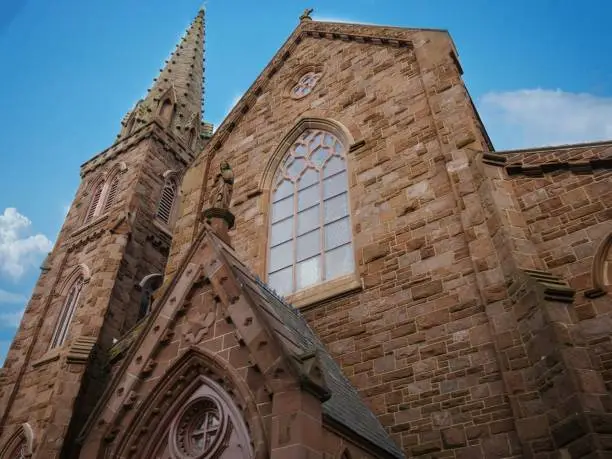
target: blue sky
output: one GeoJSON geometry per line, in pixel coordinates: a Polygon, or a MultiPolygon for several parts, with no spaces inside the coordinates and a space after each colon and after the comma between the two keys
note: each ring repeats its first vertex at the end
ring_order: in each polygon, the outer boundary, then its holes
{"type": "MultiPolygon", "coordinates": [[[[0,363],[3,358],[39,272],[38,267],[55,239],[79,181],[79,165],[113,142],[123,116],[143,94],[203,2],[196,0],[116,0],[94,1],[70,0],[4,0],[0,4],[0,57],[3,69],[0,90],[1,107],[0,179],[0,363]]],[[[304,7],[314,7],[313,19],[449,29],[457,46],[467,84],[498,150],[612,138],[612,30],[609,26],[612,4],[606,0],[515,0],[511,2],[476,0],[259,0],[207,0],[205,118],[218,125],[297,24],[304,7]]]]}

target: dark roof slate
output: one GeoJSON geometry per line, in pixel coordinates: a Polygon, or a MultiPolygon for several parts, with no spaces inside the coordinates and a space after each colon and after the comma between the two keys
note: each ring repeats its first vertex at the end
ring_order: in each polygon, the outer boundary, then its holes
{"type": "Polygon", "coordinates": [[[404,454],[391,439],[377,418],[363,402],[357,392],[298,310],[288,304],[260,279],[253,275],[237,257],[234,251],[216,237],[214,238],[220,250],[232,268],[233,272],[253,301],[268,317],[268,323],[274,329],[286,346],[297,347],[303,354],[318,351],[326,383],[332,395],[323,405],[324,414],[387,453],[392,458],[405,458],[404,454]]]}

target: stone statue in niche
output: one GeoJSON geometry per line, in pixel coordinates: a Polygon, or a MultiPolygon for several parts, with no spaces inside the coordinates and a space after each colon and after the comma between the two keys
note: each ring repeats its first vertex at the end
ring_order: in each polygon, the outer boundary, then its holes
{"type": "Polygon", "coordinates": [[[233,191],[234,175],[230,165],[225,161],[223,161],[220,166],[220,171],[217,175],[209,198],[209,204],[211,208],[224,209],[229,209],[230,204],[233,191]]]}

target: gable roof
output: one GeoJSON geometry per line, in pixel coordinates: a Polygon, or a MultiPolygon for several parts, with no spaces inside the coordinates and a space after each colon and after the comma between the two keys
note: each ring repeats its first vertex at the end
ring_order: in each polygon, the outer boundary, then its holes
{"type": "Polygon", "coordinates": [[[255,104],[256,100],[266,87],[272,78],[288,59],[302,40],[307,37],[311,37],[334,40],[353,41],[378,45],[400,47],[411,47],[415,45],[414,41],[416,33],[428,33],[443,34],[448,36],[456,55],[458,54],[447,30],[441,29],[407,28],[387,26],[313,21],[314,20],[302,20],[283,44],[263,70],[225,118],[208,143],[198,156],[204,156],[219,149],[242,118],[255,104]]]}
{"type": "MultiPolygon", "coordinates": [[[[258,310],[269,331],[277,338],[286,356],[294,360],[305,390],[314,390],[321,401],[324,421],[335,428],[348,434],[350,438],[360,439],[362,444],[383,458],[405,458],[404,454],[391,439],[376,417],[363,402],[354,388],[299,311],[288,304],[263,282],[251,273],[247,267],[240,261],[233,249],[226,244],[207,225],[198,240],[205,241],[212,246],[219,263],[225,265],[228,272],[233,274],[243,294],[252,306],[258,310]],[[318,365],[323,381],[312,379],[303,363],[315,360],[318,365]]],[[[127,359],[115,375],[115,384],[127,368],[128,363],[149,330],[151,324],[161,309],[167,295],[163,294],[152,315],[146,318],[125,335],[110,349],[109,356],[111,361],[125,355],[127,359]]],[[[102,408],[104,396],[87,422],[89,427],[98,415],[97,410],[102,408]]],[[[180,265],[185,266],[189,263],[199,244],[196,240],[192,249],[192,256],[187,256],[180,265]]],[[[106,395],[112,393],[114,385],[112,381],[106,391],[106,395]]],[[[86,435],[87,425],[82,435],[86,435]]]]}
{"type": "Polygon", "coordinates": [[[304,355],[311,353],[318,353],[325,381],[331,397],[322,404],[324,416],[349,430],[389,456],[396,458],[405,458],[404,454],[391,439],[377,418],[363,402],[357,392],[298,310],[288,304],[262,281],[251,273],[247,267],[240,261],[233,250],[213,234],[212,240],[221,255],[231,267],[232,271],[243,287],[243,291],[264,314],[266,321],[282,342],[288,343],[287,348],[297,347],[297,351],[304,355]]]}

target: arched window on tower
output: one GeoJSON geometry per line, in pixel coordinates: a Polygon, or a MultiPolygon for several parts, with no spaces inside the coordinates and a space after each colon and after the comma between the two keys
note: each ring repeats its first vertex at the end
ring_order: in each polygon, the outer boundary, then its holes
{"type": "Polygon", "coordinates": [[[111,179],[108,185],[108,190],[106,195],[104,204],[103,213],[108,212],[114,203],[116,198],[119,182],[119,177],[116,173],[111,179]]]}
{"type": "Polygon", "coordinates": [[[118,194],[121,175],[126,169],[125,163],[119,163],[107,174],[103,175],[103,178],[98,179],[92,187],[91,196],[84,223],[88,223],[96,217],[104,214],[108,212],[116,202],[118,194]]]}
{"type": "Polygon", "coordinates": [[[50,348],[51,349],[61,346],[65,341],[67,337],[70,324],[73,318],[78,305],[81,294],[85,281],[84,276],[80,273],[70,285],[65,296],[64,300],[55,328],[51,341],[50,348]]]}
{"type": "Polygon", "coordinates": [[[85,223],[89,222],[96,216],[100,213],[100,203],[103,192],[104,184],[103,180],[95,185],[91,194],[91,197],[87,213],[86,214],[85,223]]]}
{"type": "Polygon", "coordinates": [[[33,431],[28,422],[22,424],[10,438],[5,445],[0,451],[0,459],[24,459],[32,457],[34,436],[33,431]]]}
{"type": "Polygon", "coordinates": [[[352,459],[350,453],[348,449],[345,449],[342,454],[340,458],[341,459],[352,459]]]}
{"type": "Polygon", "coordinates": [[[164,223],[168,225],[172,222],[176,201],[178,187],[176,177],[172,174],[166,176],[164,186],[162,190],[156,214],[157,218],[164,223]]]}
{"type": "Polygon", "coordinates": [[[172,101],[168,98],[163,100],[160,108],[159,113],[160,118],[166,123],[166,125],[171,123],[172,119],[174,108],[172,101]]]}
{"type": "Polygon", "coordinates": [[[593,262],[593,280],[595,289],[603,293],[612,293],[612,233],[609,233],[601,242],[595,254],[593,262]]]}
{"type": "Polygon", "coordinates": [[[153,293],[162,286],[163,276],[160,274],[151,274],[144,277],[139,284],[142,294],[139,308],[138,321],[150,313],[153,300],[153,293]]]}
{"type": "Polygon", "coordinates": [[[192,127],[188,132],[187,137],[187,144],[189,148],[194,149],[196,145],[196,132],[195,128],[192,127]]]}
{"type": "Polygon", "coordinates": [[[268,265],[268,284],[283,296],[354,271],[354,259],[349,209],[346,148],[336,136],[324,130],[310,129],[302,133],[289,148],[275,176],[272,187],[268,265]]]}

